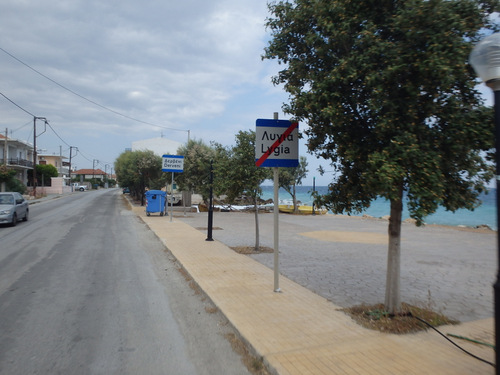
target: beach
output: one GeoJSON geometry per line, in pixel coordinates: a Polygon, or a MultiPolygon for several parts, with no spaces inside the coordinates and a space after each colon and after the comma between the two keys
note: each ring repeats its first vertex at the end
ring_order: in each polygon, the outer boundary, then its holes
{"type": "MultiPolygon", "coordinates": [[[[385,296],[385,283],[387,268],[387,220],[337,215],[297,215],[279,214],[279,225],[280,273],[340,307],[348,307],[363,304],[383,303],[385,296]]],[[[401,266],[401,298],[403,302],[432,309],[454,319],[464,322],[493,317],[493,284],[496,278],[497,266],[496,231],[432,225],[420,227],[405,222],[402,227],[401,266]]],[[[235,212],[214,212],[212,237],[230,247],[255,246],[255,217],[253,213],[235,212]]],[[[259,214],[260,246],[273,247],[274,239],[273,214],[259,214]]],[[[174,217],[206,233],[208,222],[208,213],[188,213],[174,212],[174,217]]],[[[270,253],[248,255],[271,269],[274,264],[274,255],[270,253]]]]}
{"type": "MultiPolygon", "coordinates": [[[[424,218],[424,222],[428,224],[474,227],[479,226],[486,225],[493,229],[497,229],[496,214],[496,189],[491,188],[488,194],[482,193],[479,197],[481,204],[472,211],[464,209],[460,209],[454,212],[447,211],[442,207],[438,207],[436,212],[424,218]]],[[[377,218],[386,216],[390,214],[390,202],[383,198],[377,198],[371,202],[370,207],[360,213],[352,214],[356,216],[368,215],[377,218]]],[[[297,198],[303,204],[312,205],[313,201],[312,193],[314,189],[319,195],[328,194],[328,187],[324,186],[314,186],[296,186],[296,192],[297,198]]],[[[273,186],[262,186],[262,194],[261,198],[265,200],[273,198],[273,186]]],[[[281,188],[279,191],[279,200],[291,200],[291,195],[281,188]]],[[[406,203],[404,198],[402,215],[404,220],[409,218],[409,214],[406,203]]]]}

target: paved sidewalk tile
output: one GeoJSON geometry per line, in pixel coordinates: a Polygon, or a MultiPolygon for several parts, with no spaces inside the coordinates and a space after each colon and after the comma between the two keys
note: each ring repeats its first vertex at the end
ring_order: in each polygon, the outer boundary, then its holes
{"type": "MultiPolygon", "coordinates": [[[[146,217],[143,208],[134,207],[134,211],[155,233],[202,289],[255,351],[278,374],[435,374],[494,374],[494,368],[465,354],[432,330],[415,334],[402,335],[384,334],[360,327],[337,307],[325,299],[284,277],[280,277],[281,294],[273,291],[274,275],[272,270],[249,257],[237,253],[218,241],[207,241],[204,234],[185,223],[168,218],[146,217]]],[[[441,332],[475,338],[479,341],[493,343],[493,318],[454,326],[439,327],[441,332]]],[[[466,341],[459,344],[476,355],[489,361],[494,362],[494,351],[489,347],[466,341]]]]}

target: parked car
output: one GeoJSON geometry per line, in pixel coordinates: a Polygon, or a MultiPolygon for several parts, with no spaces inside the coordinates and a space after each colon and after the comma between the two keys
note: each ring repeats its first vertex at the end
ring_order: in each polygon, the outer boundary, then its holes
{"type": "Polygon", "coordinates": [[[128,187],[124,187],[126,188],[123,188],[123,194],[130,193],[130,189],[128,187]]]}
{"type": "Polygon", "coordinates": [[[27,221],[29,214],[29,204],[23,197],[20,193],[14,192],[0,192],[0,224],[7,223],[15,226],[19,220],[27,221]]]}
{"type": "Polygon", "coordinates": [[[88,190],[88,186],[86,185],[81,185],[78,183],[73,183],[72,186],[74,191],[83,191],[88,190]]]}

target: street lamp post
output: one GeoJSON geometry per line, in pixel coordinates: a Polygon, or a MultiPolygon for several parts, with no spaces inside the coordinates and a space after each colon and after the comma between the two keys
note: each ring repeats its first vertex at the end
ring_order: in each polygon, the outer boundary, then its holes
{"type": "Polygon", "coordinates": [[[213,241],[212,233],[213,227],[213,161],[211,161],[210,164],[210,184],[209,197],[208,218],[208,228],[206,241],[213,241]]]}
{"type": "Polygon", "coordinates": [[[494,91],[494,102],[495,144],[496,179],[497,215],[497,243],[498,261],[497,280],[493,286],[494,290],[495,343],[496,349],[495,359],[496,365],[496,374],[500,375],[500,231],[498,227],[500,224],[500,191],[499,187],[500,175],[500,33],[496,33],[487,37],[477,44],[470,55],[470,62],[476,72],[483,82],[494,91]]]}

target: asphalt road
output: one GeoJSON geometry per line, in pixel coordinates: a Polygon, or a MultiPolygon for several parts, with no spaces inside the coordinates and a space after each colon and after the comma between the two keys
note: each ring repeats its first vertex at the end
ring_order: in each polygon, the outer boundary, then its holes
{"type": "Polygon", "coordinates": [[[30,220],[13,227],[0,227],[0,374],[248,374],[239,356],[233,352],[224,335],[232,332],[224,317],[191,288],[178,270],[178,266],[160,242],[124,204],[119,189],[76,193],[54,200],[31,205],[30,220]]]}

